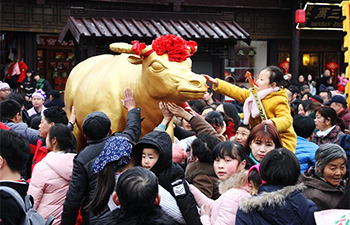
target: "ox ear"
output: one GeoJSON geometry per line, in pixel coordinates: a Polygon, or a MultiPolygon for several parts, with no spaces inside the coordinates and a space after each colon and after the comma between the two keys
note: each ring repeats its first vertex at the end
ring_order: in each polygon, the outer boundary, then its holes
{"type": "Polygon", "coordinates": [[[133,52],[131,51],[132,45],[130,44],[119,42],[121,43],[116,43],[110,44],[109,49],[117,53],[127,53],[132,54],[133,52]]]}
{"type": "Polygon", "coordinates": [[[134,55],[130,56],[129,55],[128,60],[130,63],[135,65],[142,64],[142,58],[138,56],[132,56],[134,55]]]}

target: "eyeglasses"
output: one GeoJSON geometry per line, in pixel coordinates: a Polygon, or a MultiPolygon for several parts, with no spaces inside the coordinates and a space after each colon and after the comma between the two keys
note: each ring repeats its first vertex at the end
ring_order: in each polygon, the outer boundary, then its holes
{"type": "Polygon", "coordinates": [[[0,91],[6,92],[10,92],[12,90],[8,89],[1,89],[0,91]]]}

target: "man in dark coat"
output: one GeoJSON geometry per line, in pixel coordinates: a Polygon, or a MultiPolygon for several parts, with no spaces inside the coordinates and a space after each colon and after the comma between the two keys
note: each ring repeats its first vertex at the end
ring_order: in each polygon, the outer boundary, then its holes
{"type": "MultiPolygon", "coordinates": [[[[89,114],[88,114],[83,123],[83,132],[88,139],[88,146],[84,149],[80,151],[78,155],[74,159],[72,177],[66,199],[64,205],[61,224],[66,225],[70,224],[74,225],[76,221],[79,209],[80,207],[83,220],[83,224],[102,224],[108,221],[110,212],[108,208],[99,216],[95,216],[85,211],[84,207],[90,203],[94,192],[97,176],[92,167],[97,157],[103,149],[106,141],[111,131],[110,127],[111,123],[107,115],[99,111],[95,111],[89,114]]],[[[140,108],[135,108],[135,102],[133,98],[128,100],[124,99],[123,105],[128,111],[126,129],[122,132],[113,134],[127,137],[131,141],[137,142],[141,134],[141,127],[140,108]]]]}
{"type": "Polygon", "coordinates": [[[63,102],[60,98],[60,94],[59,91],[55,90],[51,90],[53,91],[50,91],[49,96],[49,101],[48,101],[43,105],[46,107],[59,106],[57,107],[63,108],[65,107],[64,100],[63,102]]]}
{"type": "MultiPolygon", "coordinates": [[[[25,165],[29,157],[30,150],[28,142],[24,138],[17,134],[11,131],[0,129],[0,186],[9,187],[17,191],[24,201],[28,188],[28,183],[21,179],[21,171],[25,165]]],[[[8,193],[4,191],[0,191],[0,223],[6,225],[19,225],[24,215],[24,213],[13,197],[8,193]]]]}

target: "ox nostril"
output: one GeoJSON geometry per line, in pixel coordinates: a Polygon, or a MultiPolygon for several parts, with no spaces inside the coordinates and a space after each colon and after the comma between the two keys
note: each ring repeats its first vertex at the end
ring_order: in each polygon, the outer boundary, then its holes
{"type": "Polygon", "coordinates": [[[192,86],[196,87],[200,87],[201,86],[201,82],[198,80],[190,80],[189,82],[192,86]]]}

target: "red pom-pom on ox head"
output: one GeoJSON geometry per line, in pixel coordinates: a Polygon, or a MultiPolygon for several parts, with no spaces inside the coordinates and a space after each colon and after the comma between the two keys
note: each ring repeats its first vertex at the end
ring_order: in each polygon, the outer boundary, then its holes
{"type": "Polygon", "coordinates": [[[169,34],[167,35],[161,36],[152,41],[152,48],[157,54],[158,55],[162,55],[166,53],[168,54],[169,61],[183,62],[184,61],[195,53],[197,45],[197,43],[193,41],[187,41],[183,39],[183,38],[176,35],[173,35],[169,34]]]}

